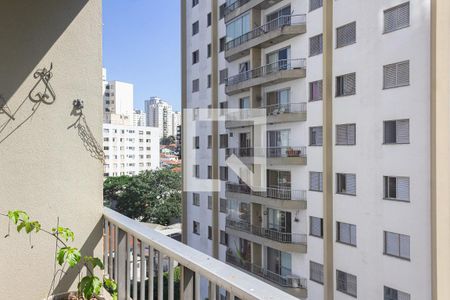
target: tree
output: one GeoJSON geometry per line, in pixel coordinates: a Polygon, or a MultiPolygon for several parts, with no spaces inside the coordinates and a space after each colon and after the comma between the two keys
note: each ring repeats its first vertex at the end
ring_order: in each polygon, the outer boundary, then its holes
{"type": "Polygon", "coordinates": [[[175,144],[176,140],[174,136],[169,136],[167,137],[162,137],[160,140],[160,144],[162,145],[166,145],[175,144]]]}
{"type": "Polygon", "coordinates": [[[126,188],[127,186],[131,181],[131,177],[127,176],[121,176],[119,177],[108,177],[104,182],[103,194],[104,196],[104,204],[105,206],[113,208],[119,200],[120,196],[126,188]]]}
{"type": "Polygon", "coordinates": [[[115,204],[110,206],[119,212],[131,218],[144,222],[149,222],[163,225],[167,225],[180,218],[182,210],[181,197],[181,190],[182,186],[181,179],[181,174],[163,169],[164,170],[147,171],[135,176],[127,177],[128,179],[105,181],[104,195],[106,203],[115,204]]]}

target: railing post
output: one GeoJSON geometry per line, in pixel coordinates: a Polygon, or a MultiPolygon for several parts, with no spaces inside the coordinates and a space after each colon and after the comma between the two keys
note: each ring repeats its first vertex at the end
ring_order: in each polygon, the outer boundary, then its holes
{"type": "Polygon", "coordinates": [[[127,233],[122,230],[116,226],[116,230],[118,230],[118,235],[117,233],[118,239],[117,244],[118,246],[116,250],[116,257],[118,266],[118,271],[116,275],[116,278],[118,286],[118,299],[127,299],[127,293],[130,291],[127,291],[127,283],[128,277],[126,273],[128,269],[125,267],[128,262],[127,253],[127,233]]]}
{"type": "MultiPolygon", "coordinates": [[[[184,300],[194,300],[194,272],[186,267],[182,266],[181,267],[181,271],[180,298],[184,300]]],[[[200,299],[198,298],[200,297],[197,298],[197,294],[195,299],[200,299]]]]}

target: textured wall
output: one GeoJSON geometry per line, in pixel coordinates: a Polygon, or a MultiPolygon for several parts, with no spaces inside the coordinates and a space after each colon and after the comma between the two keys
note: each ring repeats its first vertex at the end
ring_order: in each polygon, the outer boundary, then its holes
{"type": "MultiPolygon", "coordinates": [[[[84,99],[86,121],[95,139],[101,143],[102,106],[101,87],[101,37],[102,25],[100,0],[22,0],[3,0],[0,4],[0,93],[4,98],[11,113],[15,113],[15,121],[10,121],[6,115],[0,111],[0,212],[16,209],[26,210],[33,218],[41,221],[43,227],[50,228],[55,225],[58,216],[62,225],[72,228],[76,235],[76,244],[86,254],[101,254],[102,181],[102,163],[95,156],[92,147],[89,152],[77,129],[70,127],[77,120],[77,116],[71,115],[73,99],[84,99]],[[49,68],[53,62],[53,77],[49,80],[57,97],[53,104],[35,104],[27,97],[37,81],[33,76],[35,71],[44,67],[49,68]]],[[[52,281],[54,240],[43,234],[32,237],[33,249],[29,245],[26,235],[13,232],[8,239],[0,239],[0,287],[2,299],[42,299],[46,297],[52,281]]],[[[68,290],[77,280],[75,274],[67,273],[56,286],[58,291],[68,290]]],[[[7,232],[7,220],[0,216],[0,235],[7,232]]],[[[41,84],[35,92],[44,92],[41,84]]]]}

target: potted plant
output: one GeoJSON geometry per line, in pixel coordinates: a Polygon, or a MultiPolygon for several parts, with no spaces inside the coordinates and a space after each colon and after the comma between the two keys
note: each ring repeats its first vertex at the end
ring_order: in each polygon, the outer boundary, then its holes
{"type": "Polygon", "coordinates": [[[24,231],[29,235],[40,232],[47,234],[56,239],[58,246],[55,251],[55,260],[61,267],[61,272],[67,266],[78,270],[79,275],[81,275],[82,270],[86,268],[86,275],[82,276],[78,284],[78,290],[75,292],[68,292],[63,294],[50,296],[46,300],[93,300],[91,299],[101,300],[105,299],[102,295],[104,291],[108,292],[112,299],[117,300],[117,283],[113,280],[105,276],[101,279],[93,273],[96,268],[103,270],[104,266],[102,260],[96,257],[88,256],[83,256],[77,248],[70,246],[69,243],[74,241],[75,237],[74,233],[69,228],[58,226],[49,230],[42,228],[40,223],[35,220],[31,220],[29,216],[26,212],[19,210],[10,211],[6,214],[0,214],[9,218],[8,234],[4,237],[7,238],[10,234],[9,229],[12,222],[16,227],[18,233],[24,231]]]}

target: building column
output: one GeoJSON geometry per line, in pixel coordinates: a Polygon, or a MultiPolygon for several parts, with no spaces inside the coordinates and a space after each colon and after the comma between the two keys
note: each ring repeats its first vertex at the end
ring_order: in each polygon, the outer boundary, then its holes
{"type": "Polygon", "coordinates": [[[450,159],[449,155],[450,143],[450,86],[450,2],[446,0],[431,0],[431,7],[431,190],[432,266],[432,300],[443,300],[450,299],[450,196],[449,188],[450,176],[450,159]]]}

